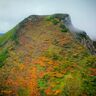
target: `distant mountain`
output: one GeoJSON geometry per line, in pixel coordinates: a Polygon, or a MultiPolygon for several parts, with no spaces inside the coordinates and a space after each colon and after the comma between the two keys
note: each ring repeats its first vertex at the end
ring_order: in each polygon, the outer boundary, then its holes
{"type": "Polygon", "coordinates": [[[7,33],[0,37],[0,96],[96,96],[96,50],[93,41],[87,36],[86,32],[85,32],[74,27],[68,14],[56,14],[52,15],[48,15],[44,16],[32,15],[25,19],[7,33]]]}
{"type": "Polygon", "coordinates": [[[0,33],[0,35],[3,35],[3,33],[0,33]]]}

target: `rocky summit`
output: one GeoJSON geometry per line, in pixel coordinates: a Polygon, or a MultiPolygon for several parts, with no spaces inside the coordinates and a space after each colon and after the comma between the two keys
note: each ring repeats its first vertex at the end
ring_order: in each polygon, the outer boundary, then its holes
{"type": "Polygon", "coordinates": [[[74,27],[68,14],[54,14],[52,15],[41,15],[43,16],[36,15],[32,15],[25,19],[8,32],[7,33],[0,36],[0,96],[96,96],[96,47],[95,42],[92,41],[85,32],[74,27]]]}

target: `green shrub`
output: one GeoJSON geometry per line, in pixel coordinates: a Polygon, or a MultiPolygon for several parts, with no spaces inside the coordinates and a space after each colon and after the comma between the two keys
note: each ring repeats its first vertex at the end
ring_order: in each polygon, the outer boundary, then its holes
{"type": "Polygon", "coordinates": [[[52,22],[55,26],[56,25],[59,23],[59,20],[57,19],[53,19],[52,22]]]}
{"type": "Polygon", "coordinates": [[[45,79],[43,80],[48,81],[49,77],[48,73],[47,75],[46,73],[42,79],[45,79]]]}
{"type": "Polygon", "coordinates": [[[18,96],[30,96],[30,91],[26,88],[20,87],[18,90],[18,96]]]}
{"type": "Polygon", "coordinates": [[[38,86],[41,88],[39,89],[43,89],[46,88],[47,84],[47,82],[45,80],[41,79],[38,80],[38,86]]]}
{"type": "Polygon", "coordinates": [[[11,40],[15,41],[16,44],[20,43],[18,41],[18,37],[16,32],[15,31],[11,37],[10,36],[11,40]]]}
{"type": "Polygon", "coordinates": [[[83,33],[78,33],[79,37],[83,38],[88,39],[88,38],[85,32],[81,32],[83,33]]]}
{"type": "Polygon", "coordinates": [[[54,16],[50,16],[46,17],[47,22],[48,21],[50,21],[55,25],[56,25],[60,22],[59,21],[58,19],[53,17],[54,16]]]}
{"type": "Polygon", "coordinates": [[[18,40],[16,32],[16,27],[15,27],[3,35],[1,36],[0,37],[0,45],[1,47],[9,41],[7,40],[14,40],[17,44],[18,40]]]}
{"type": "Polygon", "coordinates": [[[68,29],[61,29],[61,32],[65,32],[64,33],[68,32],[68,29]]]}
{"type": "Polygon", "coordinates": [[[60,24],[60,28],[65,29],[66,28],[64,24],[60,24]]]}
{"type": "Polygon", "coordinates": [[[63,59],[62,56],[56,53],[53,53],[51,57],[53,60],[62,60],[63,59]]]}
{"type": "Polygon", "coordinates": [[[45,94],[44,90],[40,90],[40,92],[41,96],[46,96],[46,92],[45,94]]]}
{"type": "Polygon", "coordinates": [[[7,49],[3,49],[3,50],[0,54],[0,66],[1,68],[4,64],[4,62],[8,56],[8,52],[7,49]]]}
{"type": "Polygon", "coordinates": [[[46,19],[48,21],[50,21],[55,18],[52,16],[47,16],[46,19]]]}
{"type": "Polygon", "coordinates": [[[82,90],[82,81],[79,73],[78,72],[73,75],[71,74],[66,75],[64,82],[64,89],[61,96],[79,96],[81,94],[82,90]]]}
{"type": "Polygon", "coordinates": [[[85,91],[88,95],[89,96],[96,96],[96,76],[90,76],[92,77],[87,77],[84,81],[83,85],[84,89],[84,93],[85,91]]]}
{"type": "Polygon", "coordinates": [[[68,30],[64,24],[60,24],[61,32],[68,32],[68,30]]]}

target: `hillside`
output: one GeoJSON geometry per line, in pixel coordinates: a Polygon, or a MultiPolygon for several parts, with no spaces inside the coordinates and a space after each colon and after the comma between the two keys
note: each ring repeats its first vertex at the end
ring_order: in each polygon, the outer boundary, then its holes
{"type": "Polygon", "coordinates": [[[25,19],[16,26],[11,30],[2,36],[0,38],[0,96],[96,96],[96,51],[94,46],[92,42],[85,32],[81,32],[77,33],[76,32],[72,32],[72,26],[70,27],[71,20],[65,18],[69,18],[69,14],[56,14],[54,15],[47,16],[42,16],[32,15],[25,19]]]}

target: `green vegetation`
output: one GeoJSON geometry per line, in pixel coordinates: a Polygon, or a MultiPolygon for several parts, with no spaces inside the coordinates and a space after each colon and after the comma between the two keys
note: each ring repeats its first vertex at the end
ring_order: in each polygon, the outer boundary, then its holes
{"type": "Polygon", "coordinates": [[[18,92],[18,96],[30,96],[30,92],[27,88],[21,87],[19,87],[18,92]]]}
{"type": "Polygon", "coordinates": [[[87,76],[84,81],[83,83],[84,91],[85,92],[86,92],[88,96],[96,96],[96,76],[87,76]]]}
{"type": "Polygon", "coordinates": [[[4,62],[8,56],[8,50],[6,49],[2,49],[4,50],[0,52],[0,66],[1,68],[4,64],[4,62]]]}
{"type": "Polygon", "coordinates": [[[65,29],[66,28],[64,24],[60,24],[60,28],[65,29]]]}
{"type": "Polygon", "coordinates": [[[64,33],[68,32],[68,30],[64,24],[60,24],[61,32],[66,32],[64,33]]]}
{"type": "Polygon", "coordinates": [[[59,23],[59,20],[57,19],[53,19],[52,22],[55,26],[56,25],[59,23]]]}
{"type": "Polygon", "coordinates": [[[68,29],[62,29],[61,32],[65,32],[64,33],[68,32],[68,29]]]}
{"type": "MultiPolygon", "coordinates": [[[[54,25],[56,25],[61,22],[60,21],[59,19],[52,16],[47,16],[46,19],[47,21],[51,21],[54,25]]],[[[65,25],[61,23],[60,25],[61,31],[62,32],[66,33],[67,31],[68,33],[68,30],[65,25]]]]}
{"type": "Polygon", "coordinates": [[[59,19],[53,17],[53,16],[50,16],[46,17],[47,22],[48,21],[50,21],[55,25],[56,25],[60,22],[59,19]]]}
{"type": "Polygon", "coordinates": [[[52,16],[47,16],[45,19],[45,20],[50,21],[54,19],[54,17],[52,16]]]}
{"type": "Polygon", "coordinates": [[[64,88],[61,96],[79,96],[81,93],[83,89],[82,86],[82,81],[81,77],[79,73],[75,73],[73,74],[69,74],[65,76],[64,85],[65,87],[64,88]]]}
{"type": "Polygon", "coordinates": [[[7,47],[9,46],[7,46],[4,48],[3,48],[5,44],[9,41],[10,43],[11,40],[15,42],[17,45],[18,41],[18,38],[16,32],[16,27],[13,28],[13,29],[4,34],[5,35],[0,36],[0,45],[1,49],[0,56],[0,67],[2,67],[3,66],[5,61],[8,56],[8,48],[7,47]]]}
{"type": "Polygon", "coordinates": [[[2,46],[8,42],[10,40],[14,40],[17,44],[18,40],[17,42],[16,29],[16,27],[15,27],[3,35],[1,36],[0,37],[0,46],[2,46]]]}
{"type": "Polygon", "coordinates": [[[38,85],[41,89],[46,88],[47,84],[46,86],[46,81],[42,79],[39,79],[38,81],[38,85]]]}
{"type": "Polygon", "coordinates": [[[79,35],[78,33],[79,37],[87,39],[86,33],[79,33],[79,35]]]}
{"type": "MultiPolygon", "coordinates": [[[[49,91],[51,95],[55,94],[55,96],[77,96],[81,95],[86,94],[86,96],[95,96],[96,92],[96,76],[90,76],[90,70],[87,69],[92,68],[96,68],[95,64],[96,60],[96,56],[93,56],[88,53],[88,51],[87,51],[82,48],[78,49],[78,51],[82,51],[81,52],[77,54],[74,53],[77,53],[73,51],[75,45],[73,44],[75,43],[71,43],[71,46],[67,44],[68,45],[64,46],[68,48],[63,48],[66,50],[67,54],[67,56],[63,57],[64,56],[60,55],[60,51],[62,53],[61,51],[65,51],[63,50],[61,50],[60,47],[54,46],[49,47],[49,49],[45,52],[45,56],[53,61],[53,66],[51,62],[50,68],[51,64],[54,70],[49,72],[49,74],[45,74],[42,78],[42,81],[45,83],[41,83],[40,88],[41,91],[42,89],[42,92],[46,92],[44,90],[46,90],[50,88],[51,86],[51,90],[49,90],[49,91]],[[68,53],[69,49],[72,53],[68,53]],[[54,62],[55,60],[55,64],[54,66],[54,62]],[[60,62],[59,64],[57,63],[60,62]],[[49,86],[44,86],[47,85],[49,86]],[[75,57],[76,54],[76,58],[75,57]],[[43,85],[43,89],[42,88],[43,85]]],[[[41,96],[47,96],[45,93],[41,96]]],[[[44,63],[48,65],[47,61],[46,63],[45,61],[44,63]]],[[[78,48],[80,47],[78,44],[78,48]]],[[[46,72],[46,70],[43,71],[46,72]]]]}

